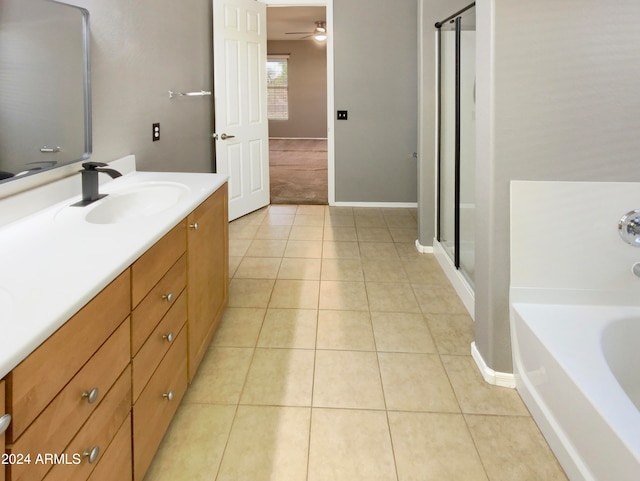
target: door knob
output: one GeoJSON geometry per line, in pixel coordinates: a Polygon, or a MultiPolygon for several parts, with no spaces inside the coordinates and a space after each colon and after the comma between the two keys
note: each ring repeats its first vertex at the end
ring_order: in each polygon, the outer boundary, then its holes
{"type": "Polygon", "coordinates": [[[218,134],[214,133],[213,136],[214,140],[219,140],[217,139],[224,140],[234,138],[236,137],[233,135],[228,135],[225,133],[223,133],[218,136],[218,134]]]}

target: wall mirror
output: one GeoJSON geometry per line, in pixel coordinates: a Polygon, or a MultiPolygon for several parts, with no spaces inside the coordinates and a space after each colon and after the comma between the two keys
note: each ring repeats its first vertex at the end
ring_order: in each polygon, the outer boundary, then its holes
{"type": "Polygon", "coordinates": [[[51,0],[0,0],[0,182],[4,183],[89,158],[91,151],[91,117],[89,45],[89,14],[85,9],[51,0]]]}

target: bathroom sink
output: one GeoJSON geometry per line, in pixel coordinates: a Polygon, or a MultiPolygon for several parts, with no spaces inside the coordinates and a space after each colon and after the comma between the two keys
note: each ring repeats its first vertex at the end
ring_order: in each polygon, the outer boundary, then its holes
{"type": "Polygon", "coordinates": [[[189,188],[183,184],[171,182],[150,182],[131,186],[125,190],[112,193],[96,203],[95,207],[89,207],[90,211],[85,216],[86,221],[93,224],[112,224],[132,221],[163,212],[176,204],[188,194],[189,188]]]}

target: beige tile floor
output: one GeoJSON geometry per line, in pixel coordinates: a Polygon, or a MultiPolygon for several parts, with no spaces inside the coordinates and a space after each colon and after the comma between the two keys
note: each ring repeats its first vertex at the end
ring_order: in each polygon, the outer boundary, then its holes
{"type": "Polygon", "coordinates": [[[433,257],[415,252],[416,210],[274,205],[235,221],[230,224],[230,302],[223,321],[146,477],[146,481],[343,481],[551,481],[567,479],[515,390],[485,384],[470,357],[473,324],[433,257]]]}

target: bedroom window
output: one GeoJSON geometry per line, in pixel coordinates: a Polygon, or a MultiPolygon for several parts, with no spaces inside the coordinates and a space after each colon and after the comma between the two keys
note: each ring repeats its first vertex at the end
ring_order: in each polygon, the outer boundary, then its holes
{"type": "Polygon", "coordinates": [[[288,120],[288,55],[267,55],[267,88],[268,120],[288,120]]]}

